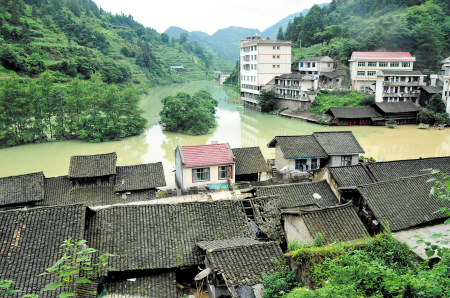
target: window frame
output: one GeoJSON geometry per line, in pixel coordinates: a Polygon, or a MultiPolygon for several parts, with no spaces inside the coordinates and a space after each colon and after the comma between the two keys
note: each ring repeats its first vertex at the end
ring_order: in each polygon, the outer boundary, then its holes
{"type": "Polygon", "coordinates": [[[364,71],[357,71],[357,76],[365,76],[366,72],[364,71]]]}
{"type": "Polygon", "coordinates": [[[390,67],[400,67],[399,62],[390,62],[390,67]]]}
{"type": "Polygon", "coordinates": [[[368,62],[367,67],[377,67],[377,62],[368,62]]]}
{"type": "Polygon", "coordinates": [[[410,62],[402,62],[402,67],[410,67],[410,62]]]}
{"type": "Polygon", "coordinates": [[[307,159],[295,159],[294,169],[302,172],[306,172],[308,169],[307,163],[307,159]],[[299,165],[304,165],[306,166],[306,170],[301,169],[297,166],[299,165]]]}
{"type": "Polygon", "coordinates": [[[357,62],[357,67],[366,67],[366,62],[357,62]]]}
{"type": "Polygon", "coordinates": [[[388,65],[388,62],[379,62],[379,67],[388,67],[389,63],[388,65]]]}
{"type": "Polygon", "coordinates": [[[211,179],[211,174],[210,167],[206,167],[204,168],[198,168],[192,169],[192,183],[204,182],[212,180],[211,179]],[[197,175],[197,171],[200,170],[204,170],[207,169],[208,171],[208,179],[206,180],[194,180],[194,176],[198,177],[197,175]],[[195,175],[194,173],[195,170],[195,175]]]}
{"type": "MultiPolygon", "coordinates": [[[[219,166],[218,169],[218,180],[227,180],[227,171],[228,165],[224,166],[219,166]],[[221,168],[225,168],[225,178],[220,178],[220,176],[221,168]]],[[[233,167],[231,164],[231,179],[233,179],[233,167]]]]}
{"type": "Polygon", "coordinates": [[[352,165],[352,161],[353,157],[352,155],[342,155],[341,158],[341,166],[350,166],[352,165]]]}
{"type": "Polygon", "coordinates": [[[367,71],[367,76],[376,76],[376,71],[367,71]]]}

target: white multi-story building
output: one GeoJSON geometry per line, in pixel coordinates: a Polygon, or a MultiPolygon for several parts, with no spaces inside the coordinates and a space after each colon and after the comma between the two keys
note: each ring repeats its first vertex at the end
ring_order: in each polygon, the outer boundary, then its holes
{"type": "Polygon", "coordinates": [[[336,62],[331,58],[327,56],[317,56],[313,57],[306,57],[298,61],[298,71],[302,74],[307,74],[320,75],[322,71],[323,72],[331,72],[335,69],[336,65],[336,62]]]}
{"type": "Polygon", "coordinates": [[[352,83],[353,89],[362,90],[373,90],[373,84],[376,83],[377,77],[377,72],[381,70],[386,71],[413,71],[413,63],[417,60],[408,52],[353,52],[350,61],[349,59],[350,77],[352,83]]]}
{"type": "Polygon", "coordinates": [[[410,71],[388,70],[382,70],[377,72],[375,90],[375,98],[376,102],[393,102],[410,101],[418,105],[422,86],[427,86],[423,79],[427,76],[418,71],[410,71]]]}
{"type": "Polygon", "coordinates": [[[255,35],[252,39],[245,39],[241,40],[240,50],[241,92],[241,99],[244,100],[244,106],[255,109],[260,110],[258,103],[257,97],[263,89],[270,88],[269,82],[278,75],[291,73],[291,48],[294,44],[290,41],[265,40],[255,35]]]}

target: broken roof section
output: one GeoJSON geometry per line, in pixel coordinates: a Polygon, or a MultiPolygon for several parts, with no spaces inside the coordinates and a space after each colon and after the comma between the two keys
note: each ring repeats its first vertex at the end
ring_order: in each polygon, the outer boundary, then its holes
{"type": "Polygon", "coordinates": [[[296,183],[283,185],[265,186],[256,186],[254,187],[257,197],[280,196],[280,207],[291,207],[315,204],[321,207],[333,206],[338,204],[338,200],[326,180],[316,182],[296,183]]]}
{"type": "Polygon", "coordinates": [[[236,161],[235,170],[235,175],[239,175],[257,173],[268,172],[270,170],[259,147],[248,147],[246,148],[233,148],[232,151],[236,161]]]}
{"type": "Polygon", "coordinates": [[[56,297],[62,290],[46,292],[41,291],[47,284],[56,281],[48,275],[44,276],[38,276],[62,257],[60,247],[64,240],[71,238],[77,241],[83,239],[85,224],[86,207],[80,204],[63,206],[34,208],[26,210],[19,210],[0,212],[0,280],[12,280],[19,285],[23,285],[21,296],[27,294],[39,294],[39,297],[56,297]]]}
{"type": "Polygon", "coordinates": [[[350,241],[370,236],[355,211],[351,202],[347,203],[347,204],[313,210],[299,208],[299,213],[303,219],[310,234],[312,239],[316,238],[320,232],[326,245],[335,241],[341,242],[344,241],[350,241]]]}
{"type": "Polygon", "coordinates": [[[137,165],[127,166],[117,166],[116,169],[117,176],[116,177],[116,182],[115,191],[129,191],[151,189],[153,188],[166,186],[163,166],[161,162],[156,162],[158,163],[153,163],[137,165]]]}
{"type": "Polygon", "coordinates": [[[158,274],[153,274],[148,276],[124,279],[105,284],[106,292],[105,298],[139,297],[177,298],[176,276],[174,271],[169,272],[158,274]]]}
{"type": "Polygon", "coordinates": [[[429,199],[429,195],[432,184],[426,182],[433,175],[422,175],[417,177],[403,178],[384,182],[380,182],[358,187],[358,189],[364,200],[370,208],[379,222],[385,226],[389,225],[391,231],[396,231],[405,229],[429,222],[436,219],[447,218],[447,213],[435,212],[444,207],[450,208],[450,203],[436,202],[435,197],[429,199]]]}
{"type": "MultiPolygon", "coordinates": [[[[279,245],[277,242],[260,242],[245,238],[243,239],[237,239],[206,244],[206,254],[211,263],[212,268],[222,275],[228,287],[232,288],[245,285],[251,286],[262,282],[261,273],[271,273],[275,272],[277,268],[272,259],[280,259],[283,254],[279,245]]],[[[204,243],[199,243],[199,247],[205,247],[204,243]]]]}
{"type": "Polygon", "coordinates": [[[251,233],[242,211],[240,201],[225,200],[210,202],[197,202],[174,204],[133,205],[123,206],[115,206],[97,210],[96,215],[91,218],[88,224],[88,245],[98,250],[98,255],[106,252],[118,255],[115,265],[118,271],[124,271],[138,268],[142,270],[162,268],[173,268],[201,264],[201,259],[197,249],[196,242],[206,240],[215,240],[242,237],[251,237],[251,233]]]}
{"type": "Polygon", "coordinates": [[[308,158],[313,157],[320,158],[324,158],[329,157],[325,151],[321,146],[315,137],[311,135],[298,135],[296,136],[276,136],[272,141],[268,143],[267,147],[274,148],[278,144],[283,154],[285,159],[308,158]]]}
{"type": "Polygon", "coordinates": [[[116,168],[117,156],[115,152],[112,153],[80,156],[72,156],[70,160],[69,174],[69,178],[77,178],[96,177],[112,175],[116,175],[116,168]]]}
{"type": "Polygon", "coordinates": [[[44,199],[44,176],[43,172],[38,172],[29,174],[14,176],[0,178],[0,206],[12,205],[17,204],[31,202],[35,202],[40,201],[44,199]]]}
{"type": "Polygon", "coordinates": [[[179,146],[174,150],[179,150],[182,159],[183,167],[191,167],[211,165],[215,165],[230,164],[235,163],[233,154],[231,149],[228,143],[224,143],[220,144],[212,144],[193,146],[179,146]]]}
{"type": "Polygon", "coordinates": [[[318,142],[328,155],[344,154],[348,154],[352,153],[357,154],[364,154],[364,151],[357,140],[351,131],[338,131],[334,132],[316,132],[312,134],[317,140],[318,142]]]}

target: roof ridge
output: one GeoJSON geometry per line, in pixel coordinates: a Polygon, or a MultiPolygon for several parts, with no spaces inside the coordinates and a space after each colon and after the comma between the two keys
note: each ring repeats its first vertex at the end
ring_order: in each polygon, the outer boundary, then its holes
{"type": "Polygon", "coordinates": [[[321,180],[319,181],[307,182],[293,183],[283,184],[275,185],[259,186],[255,186],[252,188],[262,188],[279,187],[297,185],[308,185],[322,183],[325,181],[326,183],[326,180],[321,180]]]}
{"type": "Polygon", "coordinates": [[[312,209],[308,210],[306,209],[302,209],[300,206],[299,209],[300,213],[303,214],[314,213],[327,211],[331,210],[344,209],[353,206],[353,205],[352,201],[350,201],[344,204],[332,206],[328,206],[317,209],[312,209]]]}
{"type": "Polygon", "coordinates": [[[220,202],[240,202],[243,200],[241,199],[220,199],[222,200],[206,201],[200,201],[178,202],[160,203],[154,204],[156,203],[150,203],[154,200],[144,201],[139,203],[141,204],[132,204],[136,202],[125,203],[121,203],[112,205],[96,206],[91,207],[96,210],[102,210],[114,208],[125,207],[134,207],[155,206],[167,206],[195,204],[212,204],[220,202]]]}
{"type": "Polygon", "coordinates": [[[431,176],[434,174],[429,173],[428,174],[424,174],[409,176],[401,177],[389,180],[384,181],[380,181],[373,183],[368,184],[364,184],[357,186],[356,187],[356,188],[360,188],[372,186],[385,183],[391,183],[403,180],[409,179],[426,176],[431,176]]]}
{"type": "Polygon", "coordinates": [[[83,206],[87,208],[90,208],[84,203],[77,203],[73,204],[56,205],[46,206],[38,206],[30,208],[25,207],[17,207],[21,209],[12,209],[1,211],[0,209],[0,213],[13,212],[19,212],[19,211],[23,212],[34,211],[40,209],[47,209],[59,207],[66,207],[79,206],[83,206]]]}
{"type": "Polygon", "coordinates": [[[159,162],[149,163],[139,164],[133,165],[117,166],[115,167],[117,168],[132,167],[140,166],[151,165],[162,164],[162,163],[160,160],[159,162]]]}
{"type": "MultiPolygon", "coordinates": [[[[261,242],[249,244],[241,244],[233,246],[220,248],[212,248],[205,251],[209,252],[209,250],[213,250],[211,252],[223,251],[228,250],[234,250],[238,249],[242,247],[249,247],[256,246],[273,245],[279,243],[275,241],[268,241],[266,242],[261,242]]],[[[240,238],[236,238],[234,239],[238,239],[240,238]]],[[[214,241],[213,239],[212,241],[214,241]]],[[[255,241],[257,241],[256,239],[255,241]]]]}
{"type": "Polygon", "coordinates": [[[0,177],[0,179],[9,178],[18,177],[30,175],[37,174],[43,173],[42,174],[44,177],[45,178],[44,172],[42,171],[38,171],[40,172],[35,172],[24,174],[14,175],[2,177],[0,177]]]}
{"type": "Polygon", "coordinates": [[[74,157],[83,157],[92,156],[105,155],[109,155],[113,154],[117,155],[118,154],[114,151],[115,152],[103,153],[96,154],[84,155],[72,155],[71,158],[74,157]]]}

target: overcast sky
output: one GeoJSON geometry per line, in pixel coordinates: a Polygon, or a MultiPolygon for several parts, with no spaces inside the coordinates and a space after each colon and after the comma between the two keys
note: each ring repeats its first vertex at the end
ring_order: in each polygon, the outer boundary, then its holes
{"type": "Polygon", "coordinates": [[[298,0],[226,0],[222,1],[212,0],[193,0],[189,1],[183,0],[128,0],[124,1],[112,0],[94,0],[98,6],[101,6],[104,10],[114,14],[122,12],[127,15],[130,14],[139,22],[145,26],[153,28],[162,33],[171,26],[176,26],[189,31],[201,31],[212,34],[219,29],[226,28],[232,26],[251,28],[256,28],[262,31],[271,26],[290,14],[299,12],[306,8],[310,8],[314,3],[320,3],[331,2],[331,0],[316,1],[298,0]]]}

